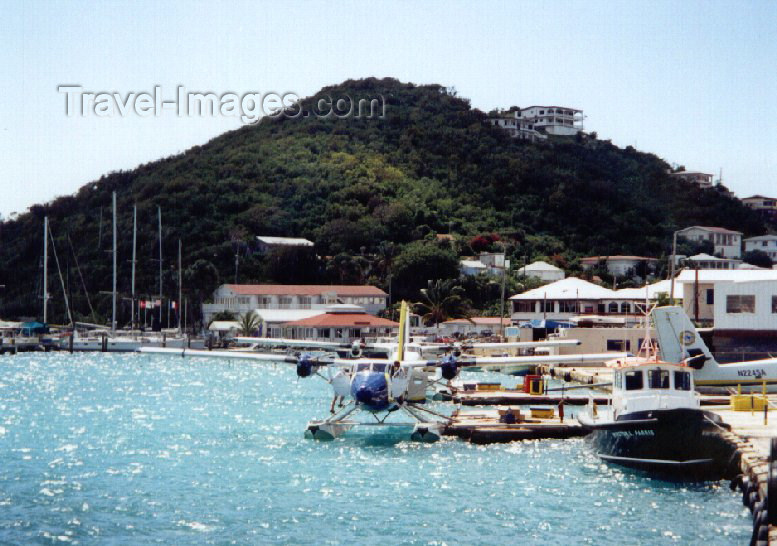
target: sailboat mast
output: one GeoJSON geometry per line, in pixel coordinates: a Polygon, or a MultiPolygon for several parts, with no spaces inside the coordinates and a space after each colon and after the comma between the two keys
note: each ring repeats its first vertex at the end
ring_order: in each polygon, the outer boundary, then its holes
{"type": "Polygon", "coordinates": [[[133,239],[132,256],[131,279],[131,328],[134,329],[136,324],[135,317],[135,278],[136,256],[137,230],[137,207],[136,204],[133,208],[133,239]]]}
{"type": "Polygon", "coordinates": [[[178,323],[178,327],[179,333],[181,330],[181,317],[182,295],[182,271],[181,267],[182,261],[181,257],[182,251],[182,244],[179,238],[178,245],[178,281],[179,295],[177,307],[178,323]]]}
{"type": "Polygon", "coordinates": [[[48,287],[47,276],[48,246],[48,218],[47,215],[44,219],[44,243],[43,266],[43,323],[46,325],[47,321],[48,287]]]}
{"type": "Polygon", "coordinates": [[[160,300],[159,313],[159,324],[161,329],[162,319],[162,229],[161,208],[162,207],[158,206],[158,220],[159,242],[159,296],[160,300]]]}
{"type": "Polygon", "coordinates": [[[116,192],[112,192],[112,196],[113,232],[113,248],[112,252],[113,256],[113,271],[112,294],[112,318],[111,331],[114,332],[116,328],[116,314],[117,292],[117,227],[116,223],[117,219],[116,202],[116,192]]]}

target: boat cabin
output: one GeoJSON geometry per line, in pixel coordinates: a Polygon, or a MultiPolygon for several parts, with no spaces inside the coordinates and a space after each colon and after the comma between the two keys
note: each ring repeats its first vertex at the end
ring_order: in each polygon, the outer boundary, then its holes
{"type": "Polygon", "coordinates": [[[621,414],[662,409],[681,408],[700,408],[700,399],[694,388],[692,371],[689,367],[659,362],[654,362],[633,366],[614,369],[612,406],[615,420],[621,414]]]}

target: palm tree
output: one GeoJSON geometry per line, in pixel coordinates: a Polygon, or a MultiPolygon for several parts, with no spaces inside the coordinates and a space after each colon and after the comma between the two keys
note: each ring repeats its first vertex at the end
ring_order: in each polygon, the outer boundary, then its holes
{"type": "Polygon", "coordinates": [[[262,319],[254,312],[249,312],[240,316],[239,321],[239,328],[242,335],[248,337],[253,335],[260,330],[263,323],[262,319]]]}
{"type": "Polygon", "coordinates": [[[416,310],[422,317],[424,324],[428,326],[434,324],[436,328],[440,323],[452,318],[468,318],[469,306],[467,300],[463,298],[464,289],[453,279],[442,280],[430,281],[427,288],[421,289],[422,301],[415,304],[416,310]]]}

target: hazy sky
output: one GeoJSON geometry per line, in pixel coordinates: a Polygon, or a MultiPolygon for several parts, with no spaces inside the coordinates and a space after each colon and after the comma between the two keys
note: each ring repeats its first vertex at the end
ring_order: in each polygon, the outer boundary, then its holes
{"type": "Polygon", "coordinates": [[[78,84],[87,92],[151,93],[158,85],[165,100],[173,98],[179,84],[191,91],[234,92],[293,92],[306,97],[324,86],[351,78],[391,76],[406,81],[452,85],[477,108],[556,104],[584,109],[586,129],[621,146],[632,145],[694,170],[723,174],[724,182],[740,196],[777,193],[777,118],[770,117],[777,103],[777,2],[670,1],[491,2],[388,3],[304,2],[73,2],[0,0],[0,65],[4,97],[0,101],[0,213],[5,215],[74,191],[107,172],[130,168],[186,149],[242,124],[236,117],[178,117],[170,110],[158,116],[67,117],[61,85],[78,84]]]}

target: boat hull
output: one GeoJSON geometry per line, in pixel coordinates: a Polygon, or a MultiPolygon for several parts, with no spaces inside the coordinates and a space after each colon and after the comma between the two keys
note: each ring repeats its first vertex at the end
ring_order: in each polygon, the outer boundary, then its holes
{"type": "Polygon", "coordinates": [[[598,422],[581,418],[580,422],[592,431],[590,439],[599,456],[604,460],[627,467],[689,479],[698,479],[726,477],[732,453],[731,448],[723,438],[721,432],[727,428],[716,414],[699,409],[681,408],[638,412],[620,416],[616,421],[598,422]]]}

